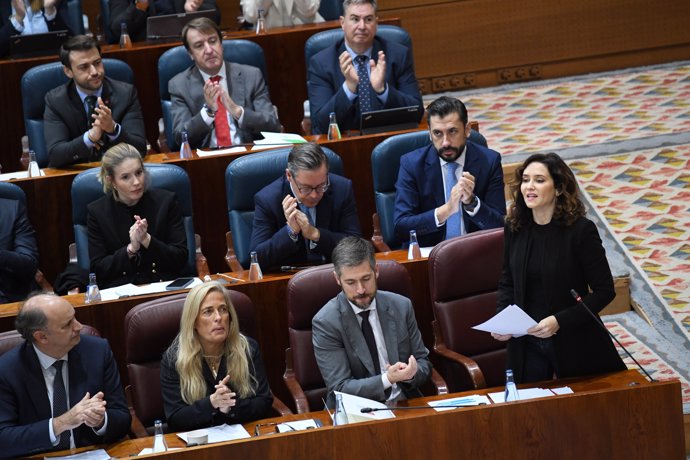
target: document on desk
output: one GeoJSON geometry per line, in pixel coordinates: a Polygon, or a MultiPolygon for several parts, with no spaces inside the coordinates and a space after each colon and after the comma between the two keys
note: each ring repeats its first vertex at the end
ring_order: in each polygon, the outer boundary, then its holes
{"type": "Polygon", "coordinates": [[[509,334],[518,337],[526,335],[528,329],[538,324],[519,307],[515,305],[510,305],[485,322],[472,327],[474,329],[504,335],[509,334]]]}
{"type": "MultiPolygon", "coordinates": [[[[166,290],[166,288],[172,281],[164,281],[138,286],[130,283],[123,285],[101,290],[101,298],[103,301],[110,300],[114,300],[123,297],[130,297],[163,292],[171,292],[166,290]]],[[[203,283],[201,279],[197,277],[184,289],[190,289],[203,283]]]]}
{"type": "MultiPolygon", "coordinates": [[[[242,425],[236,424],[230,425],[225,424],[205,429],[208,431],[208,444],[234,440],[248,438],[252,437],[250,435],[242,425]]],[[[187,432],[182,433],[177,433],[177,436],[180,437],[183,441],[188,442],[187,437],[187,432]]]]}
{"type": "MultiPolygon", "coordinates": [[[[518,389],[519,400],[524,400],[541,398],[573,393],[572,389],[568,387],[561,387],[559,388],[548,389],[540,388],[522,388],[518,389]]],[[[502,390],[502,392],[489,393],[488,395],[494,403],[500,403],[505,402],[505,394],[502,390]]]]}
{"type": "Polygon", "coordinates": [[[388,418],[394,418],[395,414],[391,410],[387,410],[387,406],[384,404],[374,400],[336,391],[335,394],[342,394],[343,405],[348,418],[348,423],[354,423],[366,421],[387,419],[388,418]],[[362,408],[372,408],[377,410],[366,413],[362,413],[362,408]]]}
{"type": "Polygon", "coordinates": [[[103,449],[95,449],[97,450],[86,451],[81,453],[66,456],[46,457],[43,458],[53,460],[58,459],[83,460],[108,460],[112,457],[103,449]]]}
{"type": "Polygon", "coordinates": [[[307,143],[306,139],[298,134],[290,133],[266,132],[261,132],[261,134],[264,138],[260,140],[255,140],[253,144],[258,145],[289,145],[301,143],[307,143]]]}
{"type": "Polygon", "coordinates": [[[234,147],[215,149],[211,149],[207,150],[201,149],[197,149],[196,152],[197,156],[202,158],[212,156],[224,154],[239,153],[246,152],[247,148],[244,146],[238,146],[234,147]]]}
{"type": "Polygon", "coordinates": [[[486,405],[492,404],[487,396],[483,395],[471,395],[469,396],[461,397],[432,401],[428,402],[428,404],[437,411],[441,411],[454,410],[455,408],[471,406],[486,405]],[[444,406],[442,407],[436,407],[438,406],[444,406]],[[454,406],[456,407],[449,407],[454,406]]]}

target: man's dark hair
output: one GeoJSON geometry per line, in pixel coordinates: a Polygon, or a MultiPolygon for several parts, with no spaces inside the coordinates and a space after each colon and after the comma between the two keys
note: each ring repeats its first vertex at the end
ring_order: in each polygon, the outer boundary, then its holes
{"type": "Polygon", "coordinates": [[[468,115],[467,110],[463,102],[459,99],[446,96],[441,96],[433,101],[427,108],[427,124],[430,124],[430,119],[433,115],[442,118],[452,113],[457,113],[464,126],[466,126],[468,122],[468,115]]]}
{"type": "Polygon", "coordinates": [[[377,12],[377,4],[375,0],[344,0],[343,2],[342,9],[344,15],[346,10],[349,6],[358,5],[371,4],[375,12],[377,12]]]}
{"type": "Polygon", "coordinates": [[[70,54],[73,51],[87,51],[96,48],[101,56],[101,49],[99,44],[93,37],[85,35],[77,35],[70,38],[62,44],[59,55],[61,63],[67,68],[71,69],[70,54]]]}
{"type": "Polygon", "coordinates": [[[376,262],[373,245],[369,241],[359,237],[349,236],[344,238],[337,244],[332,253],[332,260],[336,274],[340,276],[343,267],[354,267],[360,265],[363,261],[368,261],[372,269],[375,270],[376,262]]]}
{"type": "Polygon", "coordinates": [[[187,34],[190,29],[193,29],[206,34],[216,33],[220,41],[222,42],[222,34],[220,29],[216,23],[210,19],[205,17],[199,17],[201,18],[196,18],[188,22],[183,28],[181,32],[181,36],[184,47],[188,51],[190,50],[187,38],[187,34]]]}
{"type": "Polygon", "coordinates": [[[328,170],[328,158],[319,144],[309,143],[303,143],[301,144],[296,144],[291,150],[288,156],[288,160],[287,167],[293,177],[295,177],[298,171],[304,170],[313,171],[318,169],[325,164],[328,170]]]}
{"type": "Polygon", "coordinates": [[[15,328],[24,339],[31,343],[34,343],[34,332],[44,329],[47,325],[48,319],[43,310],[37,307],[25,308],[26,304],[33,298],[40,295],[55,295],[53,294],[38,291],[30,294],[23,302],[15,319],[15,328]]]}

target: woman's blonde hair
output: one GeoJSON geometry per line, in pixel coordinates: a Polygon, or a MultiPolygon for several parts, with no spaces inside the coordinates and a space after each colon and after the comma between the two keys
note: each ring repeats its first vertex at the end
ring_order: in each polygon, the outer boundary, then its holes
{"type": "MultiPolygon", "coordinates": [[[[230,377],[228,385],[241,399],[255,395],[257,384],[256,380],[249,370],[249,344],[245,336],[240,333],[237,315],[227,290],[218,281],[211,281],[195,287],[188,293],[183,308],[180,324],[180,331],[170,348],[177,351],[176,368],[180,377],[181,396],[187,404],[191,404],[207,396],[207,387],[202,370],[203,352],[195,326],[196,321],[203,301],[210,292],[219,292],[223,295],[229,314],[229,328],[223,351],[225,356],[227,372],[230,377]]],[[[219,380],[225,376],[218,376],[219,380]]]]}
{"type": "Polygon", "coordinates": [[[35,13],[43,9],[44,7],[44,0],[30,0],[30,6],[33,13],[35,13]]]}
{"type": "Polygon", "coordinates": [[[101,170],[99,171],[98,180],[102,183],[104,193],[108,194],[112,192],[116,200],[119,200],[118,192],[113,186],[113,182],[115,175],[115,168],[122,164],[125,160],[132,159],[137,159],[144,170],[144,190],[148,189],[149,177],[148,172],[144,165],[141,155],[135,147],[126,143],[119,143],[106,151],[101,160],[101,170]]]}

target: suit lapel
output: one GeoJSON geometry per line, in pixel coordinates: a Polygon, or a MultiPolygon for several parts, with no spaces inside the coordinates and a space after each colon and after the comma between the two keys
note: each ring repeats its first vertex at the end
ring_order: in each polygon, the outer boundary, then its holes
{"type": "Polygon", "coordinates": [[[21,355],[22,353],[22,362],[27,363],[25,378],[25,384],[29,398],[39,419],[51,418],[52,411],[41,366],[33,346],[29,342],[25,342],[22,346],[21,355]]]}
{"type": "Polygon", "coordinates": [[[374,364],[357,318],[351,306],[342,292],[338,296],[341,321],[345,335],[349,341],[355,355],[366,369],[369,375],[375,375],[380,372],[374,369],[374,364]]]}
{"type": "Polygon", "coordinates": [[[381,300],[381,297],[377,295],[376,299],[377,311],[386,346],[388,364],[392,364],[398,362],[399,358],[397,355],[398,340],[394,317],[389,304],[381,300]]]}
{"type": "Polygon", "coordinates": [[[229,96],[239,105],[244,107],[246,98],[245,95],[245,87],[244,76],[238,66],[232,63],[226,61],[226,74],[229,96]]]}
{"type": "MultiPolygon", "coordinates": [[[[70,408],[77,404],[85,395],[87,391],[87,381],[88,377],[86,367],[83,361],[80,352],[76,349],[80,346],[78,345],[69,351],[68,358],[69,382],[69,404],[70,408]]],[[[72,431],[76,434],[76,430],[72,431]]],[[[92,398],[94,395],[90,395],[92,398]]]]}
{"type": "Polygon", "coordinates": [[[70,105],[64,109],[72,114],[64,118],[76,124],[73,130],[75,132],[82,132],[86,129],[87,123],[87,115],[82,101],[76,89],[76,85],[72,79],[67,89],[68,98],[70,105]]]}
{"type": "Polygon", "coordinates": [[[443,184],[441,168],[439,163],[439,159],[434,146],[430,144],[427,148],[424,167],[423,186],[425,189],[421,196],[433,196],[437,207],[445,203],[445,193],[443,188],[443,184]]]}
{"type": "Polygon", "coordinates": [[[316,226],[326,228],[330,227],[329,222],[330,224],[331,217],[333,197],[333,191],[330,187],[319,202],[316,207],[316,226]]]}

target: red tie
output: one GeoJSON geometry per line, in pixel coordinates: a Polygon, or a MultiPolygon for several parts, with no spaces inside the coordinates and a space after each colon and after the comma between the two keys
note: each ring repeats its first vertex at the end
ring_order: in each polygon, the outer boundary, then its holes
{"type": "MultiPolygon", "coordinates": [[[[220,95],[217,100],[217,111],[215,117],[215,130],[217,141],[217,147],[224,147],[231,146],[232,142],[230,134],[230,129],[228,121],[228,116],[226,107],[223,104],[220,95]]],[[[219,74],[210,78],[213,83],[218,83],[222,78],[219,74]]]]}

